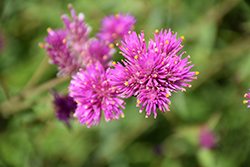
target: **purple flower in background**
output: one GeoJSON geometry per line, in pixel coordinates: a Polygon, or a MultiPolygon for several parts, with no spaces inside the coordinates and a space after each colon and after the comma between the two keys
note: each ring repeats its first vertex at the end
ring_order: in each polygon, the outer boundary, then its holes
{"type": "Polygon", "coordinates": [[[50,58],[49,62],[58,66],[58,75],[67,75],[72,74],[77,72],[80,67],[80,63],[79,65],[77,58],[70,52],[69,46],[66,43],[66,39],[67,35],[66,31],[63,29],[51,30],[53,29],[49,28],[47,29],[48,33],[48,35],[49,36],[45,37],[46,44],[39,43],[39,46],[44,49],[47,50],[47,54],[50,58]]]}
{"type": "Polygon", "coordinates": [[[84,50],[82,53],[82,58],[84,62],[83,61],[84,66],[88,65],[88,63],[93,62],[91,61],[95,62],[99,61],[103,66],[106,70],[110,65],[110,60],[112,56],[115,52],[115,49],[110,45],[109,45],[98,39],[93,38],[89,40],[88,40],[84,46],[84,50]]]}
{"type": "MultiPolygon", "coordinates": [[[[246,98],[250,98],[250,93],[247,93],[243,96],[246,98]]],[[[244,100],[243,102],[244,104],[249,103],[250,104],[250,100],[244,100]]],[[[250,105],[249,105],[246,107],[250,108],[250,105]]],[[[249,88],[249,90],[250,90],[250,89],[249,88]]]]}
{"type": "Polygon", "coordinates": [[[209,130],[207,126],[203,125],[200,130],[199,138],[200,144],[201,146],[209,149],[213,147],[214,147],[215,143],[215,137],[212,131],[209,130]]]}
{"type": "Polygon", "coordinates": [[[122,47],[118,43],[117,45],[121,50],[123,52],[119,52],[127,59],[123,60],[122,59],[123,65],[120,63],[114,64],[115,69],[111,69],[111,82],[115,85],[119,92],[124,94],[127,98],[133,96],[137,96],[137,106],[141,106],[139,112],[141,113],[145,107],[146,115],[146,119],[153,111],[155,119],[157,116],[157,107],[164,113],[166,110],[169,111],[169,105],[171,102],[168,96],[171,96],[171,92],[178,92],[178,90],[185,91],[185,87],[191,87],[191,85],[185,82],[190,82],[195,79],[198,72],[194,72],[188,71],[195,65],[189,65],[192,63],[187,59],[191,56],[182,59],[182,55],[186,52],[177,53],[184,47],[180,44],[183,39],[183,37],[176,39],[176,33],[174,36],[169,28],[169,31],[165,30],[160,32],[156,29],[155,34],[155,41],[150,40],[147,48],[143,31],[138,38],[136,32],[129,32],[122,42],[122,47]]]}
{"type": "Polygon", "coordinates": [[[81,53],[84,49],[84,45],[85,43],[88,39],[89,34],[91,31],[91,27],[83,21],[85,21],[84,13],[79,13],[77,16],[76,12],[71,4],[69,4],[68,7],[71,13],[72,19],[74,20],[70,21],[72,20],[65,14],[62,15],[61,18],[63,20],[67,34],[67,43],[70,47],[72,52],[78,56],[80,56],[81,53]]]}
{"type": "Polygon", "coordinates": [[[64,121],[68,126],[69,124],[69,120],[68,120],[73,112],[75,111],[77,105],[73,98],[68,95],[66,96],[60,96],[55,92],[53,93],[54,97],[54,102],[53,100],[56,116],[59,120],[64,121]]]}
{"type": "Polygon", "coordinates": [[[105,16],[102,21],[102,28],[100,29],[100,33],[97,34],[97,37],[104,41],[108,41],[111,43],[115,42],[118,39],[122,39],[124,35],[126,35],[133,27],[136,22],[136,18],[128,13],[124,15],[121,13],[115,15],[111,14],[109,17],[105,16]]]}
{"type": "Polygon", "coordinates": [[[70,97],[71,95],[77,103],[77,108],[73,116],[78,118],[78,122],[88,125],[89,128],[93,125],[98,125],[100,121],[103,110],[104,116],[106,121],[110,121],[113,119],[119,119],[119,114],[124,117],[122,110],[118,107],[124,108],[124,101],[120,99],[121,95],[118,94],[115,87],[110,84],[108,69],[106,72],[102,65],[98,62],[94,63],[92,62],[86,67],[86,71],[81,69],[77,74],[73,76],[69,86],[70,97]]]}
{"type": "Polygon", "coordinates": [[[46,44],[39,43],[39,46],[47,50],[47,55],[51,58],[50,63],[54,64],[58,66],[58,72],[59,70],[58,76],[63,75],[70,75],[74,74],[81,68],[85,69],[86,65],[91,61],[95,62],[98,61],[106,68],[110,67],[109,66],[110,59],[114,53],[114,49],[110,48],[108,44],[100,40],[96,39],[89,39],[89,33],[91,32],[91,28],[84,22],[84,14],[82,13],[76,14],[76,12],[71,4],[69,4],[68,7],[71,13],[72,21],[65,13],[61,17],[66,28],[53,30],[50,28],[48,28],[48,35],[49,36],[45,37],[46,44]]]}

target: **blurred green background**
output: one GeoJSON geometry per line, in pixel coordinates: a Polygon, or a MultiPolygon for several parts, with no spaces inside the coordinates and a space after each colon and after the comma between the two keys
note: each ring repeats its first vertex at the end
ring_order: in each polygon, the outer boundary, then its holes
{"type": "MultiPolygon", "coordinates": [[[[63,1],[56,0],[0,0],[0,32],[4,40],[4,45],[0,52],[0,147],[0,166],[27,167],[63,166],[86,167],[225,167],[250,167],[250,118],[248,106],[243,104],[244,96],[250,86],[250,2],[238,0],[211,0],[207,1],[191,0],[86,0],[63,1]],[[76,124],[72,119],[70,129],[64,123],[56,119],[52,103],[53,99],[49,89],[54,88],[62,94],[67,93],[69,78],[56,78],[57,71],[56,66],[48,64],[48,59],[44,50],[38,47],[38,42],[44,42],[44,38],[47,34],[46,30],[49,26],[53,29],[63,27],[60,17],[60,13],[70,13],[66,5],[71,2],[78,13],[83,11],[87,22],[93,29],[91,36],[98,32],[101,19],[106,15],[121,12],[125,13],[129,12],[138,19],[134,29],[138,34],[141,30],[145,30],[146,38],[152,38],[155,29],[166,29],[170,28],[180,36],[184,35],[185,39],[182,44],[187,52],[185,56],[190,55],[192,62],[196,65],[191,70],[200,72],[197,80],[192,81],[193,87],[184,92],[172,95],[171,100],[170,112],[163,114],[160,111],[156,120],[151,116],[145,120],[145,113],[139,114],[134,98],[126,100],[125,118],[106,123],[102,117],[100,125],[89,129],[84,125],[76,124]],[[199,141],[199,132],[202,125],[208,126],[215,133],[217,144],[213,149],[206,149],[201,147],[199,141]]],[[[118,61],[122,58],[116,53],[113,59],[118,61]]]]}

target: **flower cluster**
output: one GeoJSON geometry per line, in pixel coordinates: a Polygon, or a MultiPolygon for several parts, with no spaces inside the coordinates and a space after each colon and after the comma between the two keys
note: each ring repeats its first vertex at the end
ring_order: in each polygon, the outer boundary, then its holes
{"type": "Polygon", "coordinates": [[[136,21],[135,17],[129,14],[124,15],[121,13],[107,17],[102,20],[102,27],[99,33],[95,34],[96,38],[88,38],[91,31],[90,26],[84,22],[84,15],[81,13],[77,15],[71,4],[69,7],[72,19],[64,13],[61,17],[65,26],[64,28],[53,30],[49,28],[47,37],[45,37],[46,44],[38,44],[47,51],[47,55],[51,58],[50,62],[58,66],[59,71],[58,75],[72,75],[72,79],[69,86],[69,97],[62,100],[55,94],[55,103],[58,107],[62,102],[66,103],[64,109],[60,108],[56,108],[58,118],[66,121],[70,114],[65,111],[72,111],[68,108],[73,108],[72,98],[77,104],[73,117],[78,117],[78,122],[85,124],[89,127],[99,124],[102,114],[107,122],[124,116],[123,112],[120,108],[125,108],[125,102],[121,99],[133,96],[137,97],[137,106],[141,106],[139,112],[146,111],[146,119],[152,112],[157,118],[157,109],[163,112],[169,111],[170,97],[173,92],[186,91],[185,87],[191,87],[190,82],[195,79],[198,72],[189,70],[194,66],[188,60],[190,56],[182,58],[185,51],[180,52],[184,46],[180,44],[184,38],[183,36],[177,38],[177,33],[173,33],[171,29],[167,30],[155,31],[154,38],[146,42],[143,31],[138,36],[136,32],[130,32],[136,21]],[[118,39],[122,39],[121,44],[116,43],[125,59],[118,63],[114,62],[112,68],[110,61],[115,51],[113,42],[117,41],[118,39]],[[67,100],[71,101],[68,104],[67,100]]]}
{"type": "Polygon", "coordinates": [[[105,69],[109,67],[109,63],[112,56],[115,52],[115,49],[111,47],[110,40],[104,37],[103,33],[117,34],[116,38],[111,38],[115,40],[120,37],[131,29],[135,23],[134,17],[128,14],[125,15],[119,14],[119,19],[113,19],[113,14],[109,17],[105,17],[102,22],[104,27],[105,26],[97,36],[101,38],[88,38],[91,31],[91,27],[85,23],[85,18],[83,13],[76,14],[76,12],[71,4],[68,7],[71,13],[72,19],[64,13],[61,17],[65,27],[64,28],[52,30],[51,27],[47,29],[49,35],[45,38],[46,44],[40,43],[39,42],[39,46],[47,50],[47,54],[51,59],[49,62],[58,66],[58,76],[63,75],[72,75],[76,73],[80,68],[85,69],[86,65],[91,61],[95,62],[99,61],[103,65],[105,69]],[[114,29],[107,29],[110,23],[114,29]]]}
{"type": "Polygon", "coordinates": [[[141,106],[139,112],[141,113],[145,107],[146,115],[146,119],[153,111],[155,119],[157,116],[157,107],[161,112],[169,111],[169,105],[171,102],[169,98],[171,96],[171,92],[185,91],[185,87],[191,87],[191,85],[185,82],[190,82],[197,77],[198,72],[188,71],[195,65],[190,65],[192,61],[188,61],[189,56],[183,59],[182,56],[185,52],[178,53],[184,46],[180,44],[184,38],[183,36],[176,39],[177,33],[173,34],[170,28],[169,31],[160,31],[156,30],[154,34],[155,36],[155,40],[150,40],[147,47],[143,31],[138,37],[136,32],[131,32],[126,36],[125,36],[123,41],[121,42],[122,46],[117,43],[117,45],[122,52],[119,52],[127,59],[122,60],[123,64],[120,63],[114,64],[114,69],[111,69],[111,82],[117,87],[118,91],[124,94],[127,98],[133,96],[137,96],[137,106],[141,106]]]}

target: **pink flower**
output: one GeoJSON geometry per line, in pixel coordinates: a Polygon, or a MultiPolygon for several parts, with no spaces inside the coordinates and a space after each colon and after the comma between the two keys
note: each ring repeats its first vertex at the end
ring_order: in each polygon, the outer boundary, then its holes
{"type": "Polygon", "coordinates": [[[190,56],[182,59],[182,55],[186,52],[177,53],[184,47],[180,44],[183,39],[183,37],[176,38],[177,33],[173,35],[170,29],[163,31],[155,31],[155,40],[150,40],[147,48],[143,31],[138,37],[136,32],[130,32],[121,43],[123,46],[117,45],[122,52],[121,53],[126,59],[122,61],[123,65],[120,63],[114,64],[115,69],[111,69],[111,81],[117,88],[119,92],[125,94],[127,98],[133,96],[137,96],[137,106],[141,106],[139,112],[141,113],[145,107],[146,115],[146,119],[153,111],[155,119],[157,116],[157,108],[159,108],[163,113],[169,110],[171,92],[185,91],[185,87],[191,87],[191,84],[185,83],[197,78],[195,75],[199,73],[190,71],[193,66],[188,60],[190,56]]]}
{"type": "Polygon", "coordinates": [[[200,130],[199,138],[200,144],[201,146],[209,149],[213,147],[215,144],[215,137],[212,131],[209,130],[207,126],[203,125],[200,130]]]}
{"type": "Polygon", "coordinates": [[[47,29],[48,33],[48,35],[49,36],[45,37],[46,44],[39,43],[39,46],[44,49],[47,50],[47,54],[50,58],[49,62],[58,66],[58,76],[63,75],[67,75],[72,74],[77,72],[80,67],[77,57],[74,56],[70,51],[70,49],[66,42],[67,32],[63,29],[61,29],[53,30],[49,28],[47,29]]]}
{"type": "Polygon", "coordinates": [[[114,49],[109,47],[107,43],[98,39],[89,39],[89,34],[91,30],[90,26],[84,22],[84,14],[79,12],[78,16],[70,3],[67,7],[70,9],[72,20],[65,14],[62,15],[61,18],[64,22],[65,28],[53,30],[50,28],[48,28],[48,35],[49,36],[45,37],[46,44],[39,43],[39,46],[47,50],[47,55],[51,58],[50,63],[54,64],[58,66],[58,75],[72,75],[76,73],[80,68],[85,69],[86,65],[91,61],[95,62],[98,61],[103,65],[106,70],[109,66],[110,59],[114,53],[114,49]]]}
{"type": "Polygon", "coordinates": [[[119,119],[119,115],[125,117],[120,107],[124,108],[125,102],[120,99],[121,95],[117,91],[115,87],[110,84],[108,70],[106,72],[98,60],[96,63],[91,63],[87,66],[85,71],[81,69],[77,74],[73,76],[69,86],[69,93],[72,98],[78,103],[76,111],[75,110],[74,116],[78,118],[78,122],[88,125],[89,128],[93,125],[98,125],[100,121],[103,110],[104,116],[106,121],[110,121],[113,119],[119,119]]]}
{"type": "Polygon", "coordinates": [[[104,41],[108,41],[111,43],[115,42],[118,39],[122,39],[124,35],[128,33],[133,27],[136,21],[135,17],[131,15],[128,13],[124,15],[121,13],[114,15],[112,13],[109,17],[105,16],[102,21],[102,28],[100,29],[100,33],[97,34],[97,37],[104,41]]]}

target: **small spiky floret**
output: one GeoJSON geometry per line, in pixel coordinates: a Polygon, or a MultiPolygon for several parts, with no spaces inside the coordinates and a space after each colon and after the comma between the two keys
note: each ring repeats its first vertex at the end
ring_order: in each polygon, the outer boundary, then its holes
{"type": "Polygon", "coordinates": [[[68,126],[69,124],[69,119],[71,115],[75,110],[77,105],[73,98],[68,95],[64,96],[60,96],[55,92],[53,92],[54,98],[53,105],[54,103],[55,112],[56,116],[59,120],[64,121],[68,126]]]}
{"type": "MultiPolygon", "coordinates": [[[[250,98],[250,93],[246,93],[244,96],[244,97],[249,99],[249,100],[244,100],[243,102],[244,104],[248,103],[249,105],[248,104],[247,108],[250,108],[250,98]]],[[[249,90],[250,92],[250,89],[249,90]]]]}
{"type": "Polygon", "coordinates": [[[169,98],[171,96],[171,92],[185,91],[185,87],[191,87],[191,85],[185,82],[190,82],[195,79],[198,72],[194,72],[188,71],[195,65],[189,65],[192,63],[187,59],[191,56],[182,59],[182,55],[186,52],[177,53],[184,47],[181,45],[182,37],[176,39],[176,32],[174,36],[170,29],[168,30],[155,31],[155,40],[150,40],[147,48],[143,31],[138,37],[136,32],[131,32],[126,36],[124,37],[124,41],[121,42],[122,46],[118,44],[116,45],[120,48],[122,55],[127,59],[122,60],[123,64],[119,63],[113,63],[114,69],[111,69],[111,82],[117,87],[118,91],[126,95],[127,98],[133,96],[137,96],[137,106],[141,106],[140,113],[145,109],[146,113],[146,119],[153,111],[155,119],[157,115],[156,109],[159,108],[162,112],[169,111],[169,105],[171,102],[169,98]]]}
{"type": "Polygon", "coordinates": [[[70,97],[71,95],[77,103],[77,108],[74,114],[74,116],[78,118],[78,122],[88,125],[88,127],[99,124],[102,112],[103,110],[104,116],[106,121],[110,121],[113,119],[119,119],[119,113],[123,118],[124,115],[120,107],[124,108],[124,101],[118,97],[122,97],[117,91],[115,87],[110,84],[108,71],[105,71],[102,65],[98,62],[95,63],[91,62],[89,66],[87,66],[85,71],[81,69],[77,74],[73,76],[69,86],[70,97]]]}
{"type": "Polygon", "coordinates": [[[39,43],[39,46],[44,49],[47,50],[47,54],[50,58],[49,62],[58,66],[58,75],[68,75],[74,73],[76,73],[80,67],[80,63],[79,65],[77,58],[70,52],[69,46],[66,44],[65,40],[67,36],[67,34],[65,30],[63,29],[51,30],[53,29],[48,28],[48,35],[49,36],[45,37],[46,44],[39,43]]]}
{"type": "Polygon", "coordinates": [[[119,13],[115,15],[111,14],[109,17],[105,16],[102,21],[102,27],[97,35],[97,37],[101,39],[101,40],[108,41],[112,43],[116,41],[118,39],[122,39],[124,35],[128,33],[133,27],[136,22],[136,18],[128,13],[124,15],[121,13],[119,13]]]}

